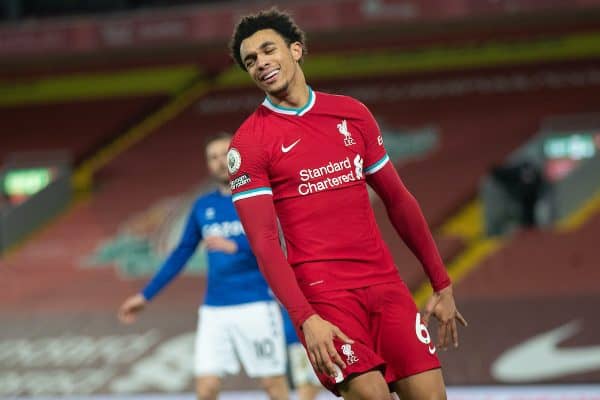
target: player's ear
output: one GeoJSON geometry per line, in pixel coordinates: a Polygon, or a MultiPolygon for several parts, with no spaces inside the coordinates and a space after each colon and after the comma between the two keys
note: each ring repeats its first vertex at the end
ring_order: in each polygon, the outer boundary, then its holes
{"type": "Polygon", "coordinates": [[[290,50],[292,54],[293,59],[298,62],[302,57],[304,52],[304,48],[302,44],[299,42],[294,42],[290,44],[290,50]]]}

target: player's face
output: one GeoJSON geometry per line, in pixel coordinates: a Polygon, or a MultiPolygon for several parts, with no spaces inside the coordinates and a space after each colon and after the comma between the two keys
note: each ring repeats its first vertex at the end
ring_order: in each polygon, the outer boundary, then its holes
{"type": "Polygon", "coordinates": [[[298,61],[301,59],[303,50],[302,46],[298,41],[288,45],[285,41],[282,36],[272,29],[264,29],[256,32],[241,42],[240,54],[245,67],[248,72],[259,88],[269,94],[276,96],[287,92],[290,85],[295,79],[297,70],[300,68],[298,61]]]}
{"type": "Polygon", "coordinates": [[[227,162],[227,154],[230,141],[229,139],[218,139],[210,142],[206,148],[206,152],[207,164],[211,177],[221,184],[228,184],[229,180],[227,162]]]}

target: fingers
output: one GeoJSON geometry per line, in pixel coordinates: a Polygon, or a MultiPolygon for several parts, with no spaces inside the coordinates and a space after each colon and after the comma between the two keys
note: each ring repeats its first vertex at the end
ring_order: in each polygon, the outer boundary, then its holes
{"type": "Polygon", "coordinates": [[[219,238],[218,237],[210,236],[211,237],[206,237],[204,240],[204,244],[207,249],[214,249],[217,247],[218,247],[219,242],[219,238]]]}
{"type": "Polygon", "coordinates": [[[135,318],[134,314],[133,314],[129,308],[124,306],[119,309],[118,313],[118,317],[121,322],[127,324],[134,322],[135,318]]]}
{"type": "Polygon", "coordinates": [[[349,344],[353,344],[355,342],[351,339],[345,334],[337,327],[335,327],[334,330],[334,334],[345,343],[349,344]]]}
{"type": "Polygon", "coordinates": [[[312,364],[318,372],[334,377],[338,371],[335,365],[342,369],[346,368],[346,365],[342,358],[336,350],[332,340],[328,342],[323,342],[311,349],[308,353],[312,364]]]}
{"type": "Polygon", "coordinates": [[[145,302],[144,298],[139,294],[129,298],[123,303],[119,309],[117,314],[118,318],[122,323],[129,324],[135,322],[137,314],[144,308],[145,302]]]}
{"type": "Polygon", "coordinates": [[[456,349],[459,345],[458,338],[458,332],[456,323],[456,319],[452,319],[450,323],[450,329],[452,337],[453,344],[456,349]]]}
{"type": "Polygon", "coordinates": [[[230,253],[234,253],[237,249],[237,244],[230,240],[224,239],[223,237],[215,236],[209,236],[204,239],[203,244],[207,250],[222,251],[230,253]]]}
{"type": "Polygon", "coordinates": [[[441,349],[446,350],[448,346],[449,346],[451,342],[456,349],[459,345],[458,328],[456,321],[458,320],[462,325],[467,326],[466,320],[457,311],[455,317],[450,319],[440,319],[439,323],[438,332],[438,345],[441,349]]]}
{"type": "Polygon", "coordinates": [[[334,338],[338,337],[344,343],[351,344],[355,342],[347,336],[336,326],[322,319],[317,314],[307,319],[302,326],[306,342],[307,351],[311,362],[316,371],[320,373],[335,377],[339,370],[346,368],[343,358],[338,353],[334,344],[334,338]]]}
{"type": "Polygon", "coordinates": [[[467,321],[464,318],[457,309],[456,314],[456,319],[465,327],[469,326],[468,325],[467,321]]]}
{"type": "Polygon", "coordinates": [[[448,348],[451,344],[453,339],[452,338],[452,324],[450,320],[445,324],[446,326],[446,328],[444,342],[444,350],[447,350],[448,348]]]}
{"type": "Polygon", "coordinates": [[[333,346],[332,341],[325,347],[321,347],[321,355],[323,359],[324,371],[328,376],[335,377],[337,370],[334,365],[336,365],[342,369],[347,367],[346,365],[338,353],[333,346]]]}
{"type": "Polygon", "coordinates": [[[456,348],[458,345],[458,332],[456,322],[454,318],[439,318],[438,335],[438,346],[443,350],[447,350],[448,346],[452,343],[456,348]]]}
{"type": "Polygon", "coordinates": [[[438,297],[435,293],[429,300],[426,305],[425,309],[421,318],[421,322],[427,327],[431,316],[434,311],[437,304],[439,300],[439,295],[438,297]]]}
{"type": "Polygon", "coordinates": [[[334,377],[337,371],[334,365],[334,361],[340,368],[345,368],[345,364],[339,355],[335,350],[332,343],[329,343],[329,346],[322,344],[310,352],[311,358],[310,356],[311,361],[316,368],[318,372],[334,377]]]}
{"type": "Polygon", "coordinates": [[[333,362],[342,369],[346,368],[346,365],[335,348],[332,341],[327,344],[328,359],[331,361],[328,365],[329,374],[332,376],[335,376],[336,370],[334,369],[333,362]]]}
{"type": "Polygon", "coordinates": [[[320,371],[319,366],[319,364],[315,355],[315,352],[314,352],[310,350],[308,352],[309,359],[314,368],[318,371],[320,371]]]}
{"type": "Polygon", "coordinates": [[[441,321],[439,322],[438,331],[438,347],[442,349],[442,350],[446,350],[446,345],[447,343],[446,338],[448,327],[447,323],[441,321]]]}
{"type": "Polygon", "coordinates": [[[326,374],[327,374],[326,366],[325,361],[321,352],[321,350],[318,346],[314,351],[314,356],[316,363],[317,370],[321,373],[326,374]]]}

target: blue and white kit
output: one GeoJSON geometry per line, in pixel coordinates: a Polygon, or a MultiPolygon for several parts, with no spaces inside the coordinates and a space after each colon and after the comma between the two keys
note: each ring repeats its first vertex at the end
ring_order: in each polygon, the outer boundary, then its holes
{"type": "Polygon", "coordinates": [[[249,377],[261,377],[285,374],[286,355],[284,329],[279,305],[270,294],[269,288],[260,271],[232,202],[231,196],[215,190],[197,199],[188,218],[181,240],[142,292],[146,300],[151,300],[175,277],[179,274],[202,240],[211,236],[219,236],[235,242],[238,250],[232,255],[221,251],[207,250],[208,268],[206,292],[203,304],[199,310],[198,328],[196,340],[195,371],[197,376],[223,376],[227,374],[237,374],[240,370],[240,360],[249,377]]]}

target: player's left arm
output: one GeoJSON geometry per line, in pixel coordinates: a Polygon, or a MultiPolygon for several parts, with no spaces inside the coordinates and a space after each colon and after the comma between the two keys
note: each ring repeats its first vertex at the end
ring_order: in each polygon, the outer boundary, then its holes
{"type": "Polygon", "coordinates": [[[458,347],[458,338],[456,326],[456,319],[466,326],[466,322],[457,309],[454,300],[451,282],[419,204],[403,183],[387,154],[379,128],[371,113],[365,108],[362,130],[363,138],[365,142],[365,172],[368,184],[372,187],[382,200],[386,208],[389,218],[398,234],[420,261],[434,289],[434,294],[427,304],[423,319],[426,324],[432,313],[440,320],[439,337],[440,347],[445,348],[451,341],[458,347]]]}
{"type": "Polygon", "coordinates": [[[191,210],[184,230],[179,243],[164,262],[144,289],[140,292],[127,298],[119,308],[118,313],[119,319],[124,323],[131,323],[135,321],[138,313],[142,311],[151,300],[179,274],[195,251],[198,244],[202,239],[202,235],[195,218],[196,209],[199,203],[196,203],[191,210]]]}
{"type": "Polygon", "coordinates": [[[466,327],[467,323],[458,310],[455,304],[451,282],[424,216],[414,196],[408,191],[391,162],[389,162],[375,173],[368,175],[367,180],[370,185],[380,197],[385,205],[389,218],[399,235],[420,261],[434,289],[434,293],[427,303],[423,317],[423,322],[427,324],[431,313],[440,321],[438,332],[439,347],[444,349],[452,342],[456,348],[458,344],[458,334],[456,324],[457,320],[466,327]]]}

